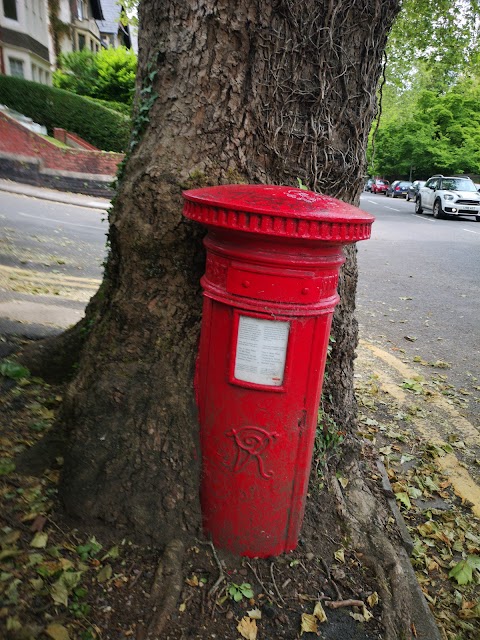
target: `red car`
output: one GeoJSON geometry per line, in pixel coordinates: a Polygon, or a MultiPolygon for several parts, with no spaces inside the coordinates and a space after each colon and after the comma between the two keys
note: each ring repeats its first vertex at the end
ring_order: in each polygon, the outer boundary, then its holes
{"type": "Polygon", "coordinates": [[[371,186],[371,192],[374,193],[383,193],[385,194],[389,186],[389,181],[381,179],[376,179],[371,186]]]}

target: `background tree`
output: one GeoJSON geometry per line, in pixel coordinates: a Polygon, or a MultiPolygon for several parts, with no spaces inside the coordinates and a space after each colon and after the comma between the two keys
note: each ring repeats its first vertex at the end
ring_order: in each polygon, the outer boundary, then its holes
{"type": "MultiPolygon", "coordinates": [[[[101,289],[90,303],[85,320],[60,338],[41,344],[41,353],[48,364],[64,372],[65,356],[79,364],[64,401],[63,419],[68,437],[61,489],[67,511],[83,519],[96,519],[146,535],[165,548],[165,556],[179,558],[187,542],[199,529],[197,428],[192,381],[201,312],[200,277],[204,269],[201,228],[181,218],[183,188],[234,182],[296,184],[299,177],[309,188],[356,203],[363,185],[367,137],[376,107],[376,91],[387,34],[399,8],[398,0],[344,0],[334,3],[316,0],[169,1],[143,0],[139,10],[140,28],[138,90],[131,149],[110,215],[110,252],[101,289]]],[[[333,346],[324,407],[347,435],[346,457],[354,474],[356,454],[353,362],[358,330],[353,316],[357,273],[355,248],[349,249],[340,285],[341,302],[335,314],[333,346]]],[[[386,580],[400,581],[393,549],[383,535],[376,504],[359,475],[352,478],[342,508],[356,515],[351,539],[383,576],[380,582],[385,605],[386,639],[401,636],[395,622],[404,612],[405,599],[398,593],[393,607],[386,580]]]]}
{"type": "Polygon", "coordinates": [[[396,178],[403,177],[427,178],[434,173],[463,173],[476,175],[480,173],[479,139],[480,135],[480,111],[478,107],[480,96],[478,82],[470,78],[462,77],[442,93],[424,87],[419,90],[412,88],[402,93],[403,101],[402,107],[397,107],[394,101],[389,102],[385,117],[378,131],[375,143],[376,153],[371,169],[372,173],[396,178]]]}
{"type": "Polygon", "coordinates": [[[373,131],[369,148],[369,174],[394,178],[427,178],[435,172],[455,172],[478,173],[478,158],[475,151],[477,112],[474,87],[478,82],[478,37],[479,33],[478,4],[477,0],[442,0],[438,3],[431,0],[414,1],[406,0],[390,34],[386,56],[387,62],[385,70],[386,83],[382,87],[382,114],[373,145],[373,131]]]}

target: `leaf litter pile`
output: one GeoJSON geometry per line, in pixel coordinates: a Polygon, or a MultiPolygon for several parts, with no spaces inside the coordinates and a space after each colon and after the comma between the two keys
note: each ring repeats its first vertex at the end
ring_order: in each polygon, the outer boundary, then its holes
{"type": "Polygon", "coordinates": [[[478,382],[472,375],[472,391],[453,389],[444,374],[434,370],[448,368],[448,363],[440,362],[428,363],[415,356],[413,362],[426,368],[414,376],[405,379],[382,366],[365,349],[360,351],[356,388],[359,405],[359,429],[366,442],[370,442],[382,456],[393,493],[413,542],[411,559],[419,584],[439,627],[442,637],[451,640],[478,640],[480,636],[480,520],[474,513],[462,490],[462,484],[468,485],[468,475],[478,493],[480,464],[478,432],[467,433],[468,441],[462,440],[462,434],[456,431],[457,424],[462,422],[462,413],[468,414],[468,398],[478,396],[478,382]]]}
{"type": "MultiPolygon", "coordinates": [[[[93,528],[69,520],[62,511],[57,492],[62,459],[40,477],[21,475],[16,468],[16,457],[48,432],[61,405],[61,390],[31,376],[12,361],[3,361],[0,367],[0,637],[9,640],[145,640],[154,609],[150,598],[160,554],[158,548],[131,542],[127,532],[93,528]]],[[[239,640],[309,639],[319,637],[328,640],[379,640],[382,636],[380,605],[374,578],[350,545],[337,519],[333,500],[321,481],[321,465],[316,465],[320,475],[313,474],[303,534],[296,552],[267,560],[251,560],[232,557],[199,540],[189,550],[183,566],[185,580],[178,606],[162,635],[162,640],[198,639],[239,640]]],[[[390,399],[384,402],[373,378],[366,372],[360,386],[361,426],[368,455],[373,440],[381,447],[391,484],[414,539],[413,563],[422,588],[439,623],[443,626],[445,638],[458,640],[480,638],[478,592],[480,546],[478,520],[472,517],[467,505],[461,505],[446,480],[434,467],[435,456],[441,456],[441,447],[423,447],[409,428],[408,414],[392,417],[387,410],[397,411],[390,399]],[[435,506],[421,508],[419,499],[435,502],[435,506]],[[434,500],[442,499],[442,508],[434,500]]]]}

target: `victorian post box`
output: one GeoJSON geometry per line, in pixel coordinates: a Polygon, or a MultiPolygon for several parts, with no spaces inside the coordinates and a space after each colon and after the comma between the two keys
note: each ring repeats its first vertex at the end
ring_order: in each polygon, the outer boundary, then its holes
{"type": "Polygon", "coordinates": [[[226,185],[185,191],[184,216],[208,227],[205,243],[207,253],[205,274],[202,280],[204,304],[195,386],[199,415],[202,461],[201,500],[204,530],[216,546],[248,557],[267,557],[290,551],[296,547],[303,517],[332,315],[338,299],[337,288],[339,270],[344,260],[343,245],[369,238],[373,217],[357,208],[330,197],[291,187],[260,185],[226,185]]]}

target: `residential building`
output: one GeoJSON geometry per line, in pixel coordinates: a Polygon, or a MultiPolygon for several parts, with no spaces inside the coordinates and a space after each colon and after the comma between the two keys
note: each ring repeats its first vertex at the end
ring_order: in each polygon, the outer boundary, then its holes
{"type": "Polygon", "coordinates": [[[106,48],[111,47],[116,48],[122,46],[129,48],[133,47],[132,46],[130,28],[128,24],[124,25],[121,18],[125,13],[123,6],[116,0],[100,0],[104,18],[103,20],[97,20],[97,24],[100,31],[100,36],[102,44],[106,48]]]}
{"type": "Polygon", "coordinates": [[[0,73],[30,80],[44,84],[51,84],[51,59],[49,49],[48,0],[0,0],[0,73]]]}
{"type": "Polygon", "coordinates": [[[89,49],[94,52],[99,52],[101,45],[100,31],[97,22],[103,20],[104,17],[100,0],[67,0],[71,7],[72,15],[71,19],[72,29],[71,41],[73,50],[81,50],[85,48],[89,49]]]}
{"type": "Polygon", "coordinates": [[[121,17],[124,11],[118,0],[18,0],[0,0],[0,74],[10,75],[45,84],[51,84],[51,74],[57,66],[58,54],[86,49],[97,53],[102,47],[132,47],[132,38],[129,26],[122,23],[121,17]],[[54,9],[56,14],[52,20],[50,13],[54,9]]]}

